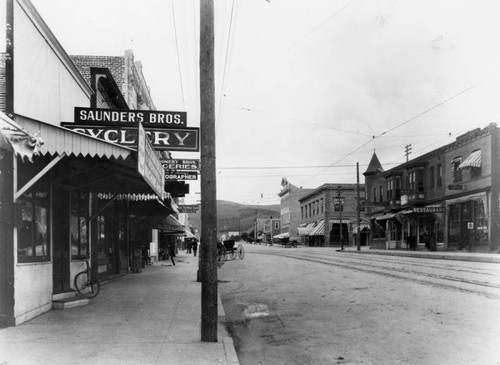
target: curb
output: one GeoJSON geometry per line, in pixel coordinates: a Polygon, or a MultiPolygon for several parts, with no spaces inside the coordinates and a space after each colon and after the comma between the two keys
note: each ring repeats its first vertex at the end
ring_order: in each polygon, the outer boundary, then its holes
{"type": "Polygon", "coordinates": [[[234,342],[226,330],[224,324],[226,315],[221,300],[220,293],[217,293],[218,297],[218,341],[222,343],[226,361],[226,365],[240,365],[239,360],[234,346],[234,342]]]}

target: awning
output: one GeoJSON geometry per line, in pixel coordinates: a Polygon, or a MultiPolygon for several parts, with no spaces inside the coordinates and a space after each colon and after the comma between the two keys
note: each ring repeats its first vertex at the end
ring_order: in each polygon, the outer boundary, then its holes
{"type": "Polygon", "coordinates": [[[284,232],[286,233],[282,233],[274,236],[273,238],[282,239],[289,238],[289,232],[284,232]]]}
{"type": "Polygon", "coordinates": [[[375,217],[375,220],[385,220],[391,218],[395,216],[395,214],[391,213],[387,213],[389,214],[385,214],[375,217]]]}
{"type": "Polygon", "coordinates": [[[473,151],[459,166],[458,169],[474,167],[481,167],[481,159],[482,155],[481,150],[475,150],[477,151],[473,151]]]}
{"type": "MultiPolygon", "coordinates": [[[[338,219],[331,219],[329,220],[330,224],[340,224],[340,220],[338,219]]],[[[350,222],[350,220],[348,219],[342,219],[342,224],[349,224],[350,222]]]]}
{"type": "MultiPolygon", "coordinates": [[[[137,162],[137,151],[132,148],[125,147],[54,125],[38,121],[21,116],[16,116],[19,125],[29,130],[36,130],[43,137],[44,143],[39,149],[39,154],[49,157],[56,156],[36,178],[41,178],[41,173],[45,174],[56,164],[61,160],[65,161],[70,160],[72,164],[64,170],[64,174],[58,177],[58,184],[72,188],[86,187],[91,192],[116,195],[117,194],[127,194],[126,200],[149,200],[156,191],[138,171],[137,162]]],[[[168,202],[164,192],[160,198],[165,204],[170,205],[171,211],[177,212],[177,208],[174,202],[168,202]]]]}
{"type": "Polygon", "coordinates": [[[25,130],[18,124],[4,113],[0,111],[0,148],[14,152],[14,154],[18,155],[22,158],[26,157],[30,161],[32,161],[32,156],[38,154],[41,147],[44,143],[40,137],[31,134],[25,130]]]}
{"type": "Polygon", "coordinates": [[[309,235],[313,231],[315,226],[316,226],[316,222],[311,222],[302,227],[298,227],[297,229],[298,235],[303,235],[301,236],[309,235]]]}
{"type": "Polygon", "coordinates": [[[324,230],[325,222],[324,220],[320,220],[318,224],[312,231],[310,234],[310,236],[319,236],[324,235],[324,230]]]}
{"type": "Polygon", "coordinates": [[[145,225],[149,228],[161,230],[165,233],[170,234],[177,234],[181,235],[186,233],[186,227],[180,223],[176,218],[171,215],[162,217],[154,218],[148,220],[145,225]]]}
{"type": "Polygon", "coordinates": [[[18,121],[19,125],[30,131],[38,131],[38,134],[42,137],[44,142],[39,150],[41,154],[60,155],[64,154],[68,156],[75,155],[73,156],[93,157],[120,158],[125,159],[136,151],[131,148],[125,147],[83,134],[61,127],[20,116],[15,116],[18,121]]]}

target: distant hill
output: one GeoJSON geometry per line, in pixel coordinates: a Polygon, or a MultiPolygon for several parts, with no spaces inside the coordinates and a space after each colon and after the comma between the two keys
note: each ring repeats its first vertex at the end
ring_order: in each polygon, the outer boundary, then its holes
{"type": "MultiPolygon", "coordinates": [[[[223,230],[239,231],[241,226],[242,233],[253,227],[256,217],[261,218],[267,218],[271,217],[276,218],[280,217],[280,204],[270,205],[247,205],[228,201],[218,200],[217,203],[217,228],[219,232],[223,230]]],[[[201,232],[201,211],[197,213],[190,213],[189,215],[190,225],[197,229],[201,232]]]]}

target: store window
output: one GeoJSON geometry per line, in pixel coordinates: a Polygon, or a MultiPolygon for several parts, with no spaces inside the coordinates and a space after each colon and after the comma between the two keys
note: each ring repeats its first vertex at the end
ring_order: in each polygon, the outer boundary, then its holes
{"type": "Polygon", "coordinates": [[[436,184],[437,188],[441,188],[442,187],[443,173],[442,165],[440,164],[437,165],[437,169],[436,184]]]}
{"type": "Polygon", "coordinates": [[[431,166],[429,170],[429,183],[430,189],[434,189],[435,187],[435,177],[434,166],[431,166]]]}
{"type": "Polygon", "coordinates": [[[16,219],[15,224],[17,228],[18,263],[32,262],[50,261],[49,228],[49,185],[47,180],[42,180],[24,194],[16,201],[16,219]]]}
{"type": "Polygon", "coordinates": [[[402,226],[400,223],[393,219],[392,219],[388,221],[389,235],[388,240],[393,241],[401,240],[402,236],[402,226]]]}
{"type": "Polygon", "coordinates": [[[71,239],[71,253],[72,259],[80,259],[88,257],[89,233],[89,197],[88,193],[82,192],[72,192],[71,197],[70,233],[71,239]]]}
{"type": "Polygon", "coordinates": [[[451,163],[451,171],[453,175],[453,183],[462,182],[462,169],[459,168],[460,165],[462,161],[462,157],[459,156],[459,157],[454,158],[451,163]]]}

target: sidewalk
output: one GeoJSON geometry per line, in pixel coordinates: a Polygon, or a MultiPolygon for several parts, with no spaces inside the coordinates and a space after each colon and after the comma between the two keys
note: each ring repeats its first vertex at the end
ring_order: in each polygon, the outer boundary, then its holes
{"type": "Polygon", "coordinates": [[[500,254],[496,253],[485,253],[463,252],[441,251],[419,251],[397,250],[370,249],[370,247],[362,246],[359,252],[356,247],[348,246],[350,247],[345,247],[344,251],[336,250],[339,252],[354,252],[366,254],[372,254],[407,257],[414,257],[430,259],[437,259],[452,260],[476,262],[495,263],[500,263],[500,254]]]}
{"type": "Polygon", "coordinates": [[[201,342],[201,284],[196,281],[198,258],[181,252],[176,258],[176,265],[172,266],[171,261],[163,261],[147,267],[140,273],[126,275],[103,285],[100,294],[86,306],[63,310],[53,310],[19,326],[0,330],[0,365],[51,364],[142,364],[239,364],[232,340],[225,330],[222,323],[225,314],[219,297],[219,307],[218,343],[201,342]]]}

